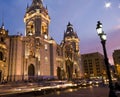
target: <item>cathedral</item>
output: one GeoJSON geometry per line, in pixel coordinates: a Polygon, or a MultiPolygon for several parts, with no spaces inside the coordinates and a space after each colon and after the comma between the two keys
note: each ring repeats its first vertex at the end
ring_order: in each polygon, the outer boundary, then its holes
{"type": "Polygon", "coordinates": [[[80,50],[79,46],[80,40],[78,37],[76,32],[74,31],[73,26],[70,22],[67,24],[66,31],[64,31],[64,34],[63,39],[60,44],[57,44],[55,40],[49,35],[49,31],[50,17],[48,13],[48,9],[44,6],[42,0],[33,0],[31,5],[26,7],[26,12],[24,17],[25,29],[25,34],[24,36],[20,34],[18,35],[9,35],[9,34],[8,30],[6,30],[3,22],[0,28],[0,82],[5,81],[18,81],[34,79],[38,79],[42,77],[54,77],[58,79],[64,79],[71,80],[75,78],[80,78],[81,76],[81,71],[80,67],[81,63],[80,50]]]}

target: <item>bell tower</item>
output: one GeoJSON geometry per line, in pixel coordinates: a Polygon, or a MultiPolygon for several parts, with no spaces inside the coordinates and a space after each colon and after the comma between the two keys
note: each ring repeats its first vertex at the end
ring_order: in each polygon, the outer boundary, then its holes
{"type": "Polygon", "coordinates": [[[63,49],[64,56],[65,60],[64,69],[66,73],[67,76],[66,76],[68,80],[72,80],[74,78],[78,78],[80,75],[80,54],[79,45],[80,39],[78,37],[77,33],[74,31],[73,26],[70,22],[69,22],[67,26],[67,28],[65,32],[64,31],[64,36],[63,40],[61,44],[61,46],[63,49]]]}
{"type": "Polygon", "coordinates": [[[34,36],[39,37],[37,36],[47,38],[48,34],[49,34],[48,31],[49,33],[48,28],[49,30],[50,17],[49,17],[47,8],[44,7],[42,1],[43,0],[33,0],[31,6],[27,6],[26,11],[26,13],[24,17],[24,21],[26,25],[26,36],[34,36]]]}
{"type": "Polygon", "coordinates": [[[79,43],[80,41],[76,32],[74,31],[73,26],[70,22],[69,22],[67,26],[66,32],[64,32],[64,39],[65,43],[71,42],[69,43],[71,43],[73,47],[75,52],[79,52],[79,43]]]}

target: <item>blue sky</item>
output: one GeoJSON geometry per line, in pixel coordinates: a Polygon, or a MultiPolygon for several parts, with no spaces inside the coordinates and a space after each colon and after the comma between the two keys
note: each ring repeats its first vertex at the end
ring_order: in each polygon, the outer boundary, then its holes
{"type": "MultiPolygon", "coordinates": [[[[43,1],[44,6],[47,6],[49,14],[51,18],[51,21],[49,31],[50,35],[59,43],[61,42],[63,38],[63,34],[66,29],[66,26],[70,20],[71,24],[73,24],[74,28],[74,29],[77,33],[80,39],[80,50],[82,54],[87,53],[98,51],[102,53],[102,48],[99,37],[98,36],[96,30],[96,25],[98,20],[100,20],[102,22],[104,31],[107,35],[107,50],[110,61],[112,64],[112,54],[115,49],[120,49],[120,8],[118,8],[118,6],[120,3],[120,1],[119,0],[43,0],[44,2],[43,1]],[[112,4],[111,8],[105,8],[104,4],[108,1],[110,1],[113,3],[112,4]]],[[[23,20],[26,9],[27,3],[30,5],[32,1],[33,0],[0,0],[0,22],[2,22],[2,17],[4,17],[5,28],[9,30],[9,34],[17,34],[17,32],[20,32],[24,34],[25,30],[25,26],[23,20]]]]}

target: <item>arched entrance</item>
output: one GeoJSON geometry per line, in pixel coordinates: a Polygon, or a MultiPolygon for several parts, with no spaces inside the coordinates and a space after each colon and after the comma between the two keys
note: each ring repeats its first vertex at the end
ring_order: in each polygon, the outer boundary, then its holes
{"type": "Polygon", "coordinates": [[[67,78],[69,81],[72,80],[73,74],[73,62],[72,62],[69,60],[67,60],[66,63],[66,68],[67,78]]]}
{"type": "Polygon", "coordinates": [[[2,75],[2,70],[0,70],[0,81],[1,83],[2,75]]]}
{"type": "Polygon", "coordinates": [[[34,78],[35,72],[35,68],[33,64],[30,64],[28,68],[28,76],[29,80],[35,79],[34,78]]]}
{"type": "Polygon", "coordinates": [[[61,77],[61,68],[59,67],[57,67],[57,75],[59,80],[63,79],[61,77]]]}

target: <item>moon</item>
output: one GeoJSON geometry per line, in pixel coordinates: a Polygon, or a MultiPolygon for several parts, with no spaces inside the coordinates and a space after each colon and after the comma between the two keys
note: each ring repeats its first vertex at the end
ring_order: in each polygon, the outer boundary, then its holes
{"type": "Polygon", "coordinates": [[[105,2],[105,8],[110,8],[111,6],[111,2],[105,2]]]}

